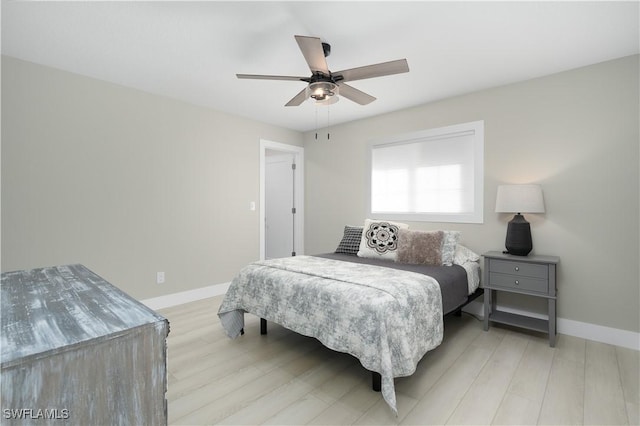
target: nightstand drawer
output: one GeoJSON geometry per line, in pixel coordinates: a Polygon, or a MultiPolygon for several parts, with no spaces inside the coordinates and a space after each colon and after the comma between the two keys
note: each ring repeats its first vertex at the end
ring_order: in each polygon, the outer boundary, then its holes
{"type": "Polygon", "coordinates": [[[493,272],[508,274],[526,277],[530,277],[542,279],[548,279],[548,265],[527,263],[523,262],[498,260],[492,259],[490,263],[490,271],[493,272]]]}
{"type": "Polygon", "coordinates": [[[539,279],[511,274],[506,274],[490,272],[489,281],[489,287],[500,287],[506,289],[510,289],[535,292],[547,295],[549,282],[544,279],[539,279]]]}

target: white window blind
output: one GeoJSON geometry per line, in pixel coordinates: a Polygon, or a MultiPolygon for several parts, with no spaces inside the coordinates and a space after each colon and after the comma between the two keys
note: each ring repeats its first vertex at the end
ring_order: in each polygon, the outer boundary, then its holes
{"type": "Polygon", "coordinates": [[[482,223],[483,195],[483,121],[427,130],[369,144],[370,154],[370,181],[369,212],[372,217],[394,219],[429,221],[482,223]]]}

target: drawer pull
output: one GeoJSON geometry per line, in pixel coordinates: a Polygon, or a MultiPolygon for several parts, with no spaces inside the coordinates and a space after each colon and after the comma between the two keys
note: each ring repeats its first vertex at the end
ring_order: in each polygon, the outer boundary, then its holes
{"type": "Polygon", "coordinates": [[[515,280],[515,284],[518,285],[519,285],[519,280],[515,280]]]}
{"type": "Polygon", "coordinates": [[[519,267],[517,266],[513,269],[515,269],[515,271],[519,271],[519,267]]]}

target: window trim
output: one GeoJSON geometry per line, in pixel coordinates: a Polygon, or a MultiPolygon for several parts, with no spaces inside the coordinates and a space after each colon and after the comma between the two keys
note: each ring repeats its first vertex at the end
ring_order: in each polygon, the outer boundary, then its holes
{"type": "Polygon", "coordinates": [[[366,187],[366,209],[368,217],[375,219],[381,219],[411,221],[459,223],[483,223],[484,199],[484,120],[447,126],[387,137],[367,142],[366,187]],[[375,148],[387,146],[414,143],[421,141],[436,140],[465,135],[472,135],[474,140],[474,207],[472,212],[466,213],[372,213],[372,162],[373,152],[375,148]]]}

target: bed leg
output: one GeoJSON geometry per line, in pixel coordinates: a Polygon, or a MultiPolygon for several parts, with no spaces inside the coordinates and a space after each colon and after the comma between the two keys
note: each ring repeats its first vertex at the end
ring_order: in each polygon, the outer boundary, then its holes
{"type": "Polygon", "coordinates": [[[378,392],[382,391],[381,390],[381,374],[377,372],[372,372],[372,387],[373,391],[378,392]]]}
{"type": "Polygon", "coordinates": [[[266,319],[262,318],[260,320],[260,334],[262,335],[266,335],[267,333],[267,323],[266,319]]]}
{"type": "Polygon", "coordinates": [[[243,327],[240,331],[240,335],[244,335],[245,334],[244,329],[243,327]]]}
{"type": "Polygon", "coordinates": [[[454,311],[454,316],[459,317],[463,316],[462,315],[462,309],[457,309],[459,310],[454,311]]]}

